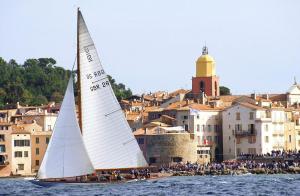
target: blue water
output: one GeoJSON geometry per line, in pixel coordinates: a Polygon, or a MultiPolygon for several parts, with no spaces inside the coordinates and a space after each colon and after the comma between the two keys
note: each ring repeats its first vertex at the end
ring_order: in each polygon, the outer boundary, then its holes
{"type": "Polygon", "coordinates": [[[247,176],[203,176],[181,177],[173,177],[156,180],[130,183],[114,184],[62,184],[49,188],[45,188],[34,185],[22,179],[0,179],[0,195],[130,195],[128,196],[137,195],[248,195],[300,195],[300,175],[249,175],[247,176]]]}

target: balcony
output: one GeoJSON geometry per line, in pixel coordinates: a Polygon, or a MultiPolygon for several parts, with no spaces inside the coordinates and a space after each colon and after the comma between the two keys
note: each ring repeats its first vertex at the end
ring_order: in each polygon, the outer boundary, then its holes
{"type": "Polygon", "coordinates": [[[243,137],[252,136],[256,136],[257,133],[256,130],[245,130],[243,131],[235,131],[235,136],[238,137],[243,137]]]}

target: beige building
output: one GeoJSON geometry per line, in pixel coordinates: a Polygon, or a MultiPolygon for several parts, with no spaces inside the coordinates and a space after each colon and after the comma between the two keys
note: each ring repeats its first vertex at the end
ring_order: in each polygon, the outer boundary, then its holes
{"type": "Polygon", "coordinates": [[[159,166],[168,166],[177,163],[182,162],[186,163],[188,161],[193,163],[198,161],[197,152],[197,143],[194,135],[184,131],[182,128],[176,127],[168,127],[157,126],[153,127],[149,127],[135,131],[134,134],[137,140],[140,147],[143,152],[147,162],[151,165],[159,166]]]}

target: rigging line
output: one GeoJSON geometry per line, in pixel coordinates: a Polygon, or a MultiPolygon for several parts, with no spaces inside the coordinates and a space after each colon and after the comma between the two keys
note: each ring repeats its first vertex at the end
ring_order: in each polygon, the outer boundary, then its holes
{"type": "Polygon", "coordinates": [[[72,68],[71,72],[73,72],[76,62],[77,58],[76,54],[75,57],[72,68]]]}

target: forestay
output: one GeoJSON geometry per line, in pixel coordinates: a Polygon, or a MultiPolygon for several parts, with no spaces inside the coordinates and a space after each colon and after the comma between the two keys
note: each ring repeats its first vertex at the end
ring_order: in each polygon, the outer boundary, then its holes
{"type": "Polygon", "coordinates": [[[95,169],[108,169],[146,167],[147,163],[127,122],[119,104],[114,94],[107,76],[101,64],[94,44],[92,40],[80,11],[79,12],[79,33],[80,69],[80,73],[82,125],[83,138],[90,158],[95,169]]]}
{"type": "Polygon", "coordinates": [[[79,176],[93,173],[94,171],[92,164],[89,158],[85,147],[83,141],[76,115],[73,85],[73,78],[71,77],[68,83],[67,89],[61,107],[60,112],[56,121],[52,135],[40,168],[38,174],[38,179],[61,178],[79,176]]]}

